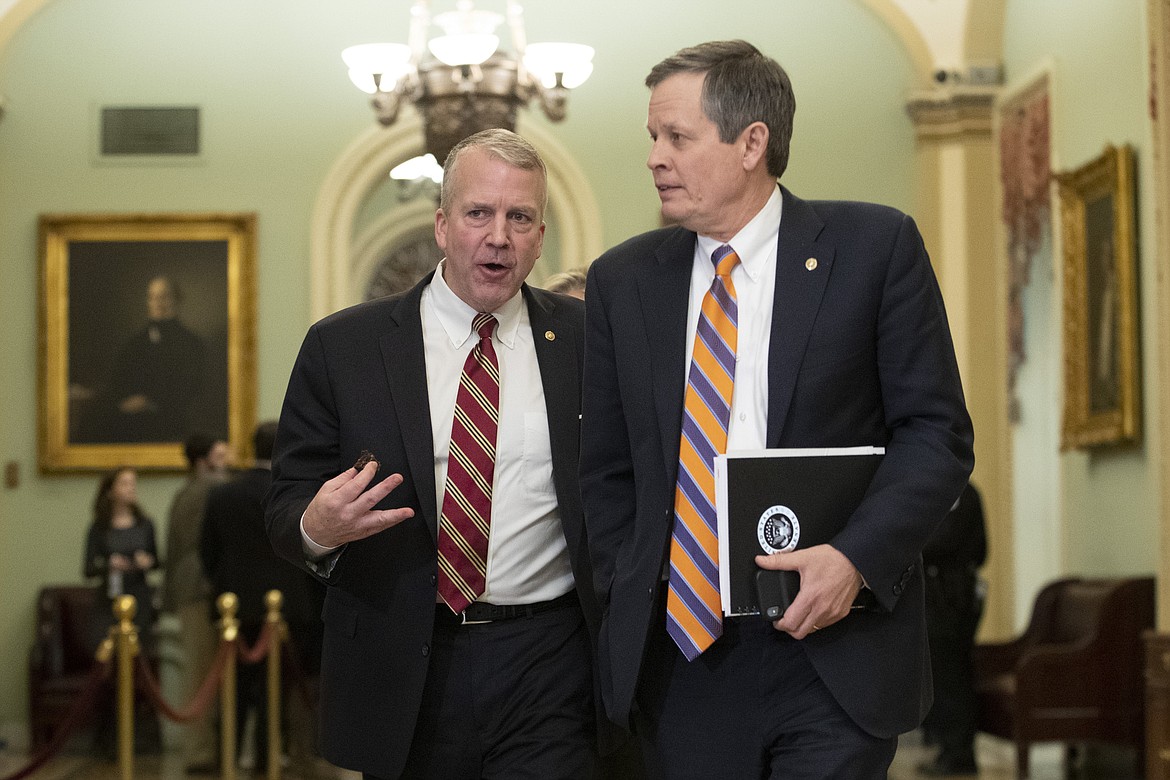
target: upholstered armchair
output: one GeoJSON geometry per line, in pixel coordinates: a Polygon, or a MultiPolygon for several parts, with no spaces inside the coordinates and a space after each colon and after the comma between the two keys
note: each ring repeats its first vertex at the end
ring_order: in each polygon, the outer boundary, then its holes
{"type": "Polygon", "coordinates": [[[50,740],[71,709],[85,685],[94,662],[95,642],[94,616],[98,607],[95,603],[98,594],[92,585],[55,585],[42,588],[37,599],[35,639],[29,655],[28,671],[30,743],[35,751],[50,740]]]}
{"type": "Polygon", "coordinates": [[[1042,588],[1035,601],[1029,625],[1023,634],[1010,642],[976,645],[974,658],[979,730],[1016,742],[1018,777],[1027,777],[1029,748],[1033,742],[1055,741],[1067,743],[1098,741],[1135,747],[1140,777],[1144,754],[1143,632],[1154,625],[1154,578],[1085,579],[1074,577],[1055,581],[1042,588]]]}

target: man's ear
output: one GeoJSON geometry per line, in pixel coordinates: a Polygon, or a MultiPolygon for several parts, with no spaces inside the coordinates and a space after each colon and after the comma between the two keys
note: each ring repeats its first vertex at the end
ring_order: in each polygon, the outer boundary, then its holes
{"type": "Polygon", "coordinates": [[[447,220],[444,212],[441,208],[436,210],[435,217],[435,235],[436,243],[439,247],[441,251],[446,251],[446,236],[447,220]]]}
{"type": "Polygon", "coordinates": [[[743,165],[745,170],[752,171],[761,164],[766,164],[766,154],[769,137],[769,129],[764,122],[758,121],[750,124],[741,134],[744,145],[743,165]]]}

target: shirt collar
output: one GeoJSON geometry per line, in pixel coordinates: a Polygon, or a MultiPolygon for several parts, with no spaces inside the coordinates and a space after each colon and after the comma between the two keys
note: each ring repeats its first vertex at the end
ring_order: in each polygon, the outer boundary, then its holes
{"type": "MultiPolygon", "coordinates": [[[[472,322],[478,312],[456,295],[447,284],[443,276],[446,260],[439,263],[430,285],[432,306],[435,314],[454,348],[460,348],[472,335],[472,322]]],[[[519,324],[522,304],[522,293],[518,292],[493,313],[498,322],[495,333],[496,341],[509,348],[514,347],[519,324]]]]}
{"type": "Polygon", "coordinates": [[[725,243],[729,244],[739,256],[741,265],[752,281],[757,281],[765,266],[775,255],[782,209],[782,199],[780,187],[776,185],[770,197],[761,210],[728,242],[722,242],[710,237],[699,235],[697,240],[699,249],[705,257],[710,258],[714,251],[725,243]]]}

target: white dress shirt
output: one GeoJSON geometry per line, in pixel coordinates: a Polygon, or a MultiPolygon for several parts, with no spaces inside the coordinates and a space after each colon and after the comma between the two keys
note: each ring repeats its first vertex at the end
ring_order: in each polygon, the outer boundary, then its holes
{"type": "Polygon", "coordinates": [[[782,209],[782,197],[778,185],[763,208],[728,243],[705,236],[698,235],[693,261],[688,314],[687,365],[688,373],[703,299],[715,278],[715,267],[711,259],[713,252],[724,243],[729,244],[741,259],[730,274],[736,291],[738,310],[736,361],[727,450],[758,450],[766,447],[768,399],[768,363],[775,284],[778,234],[782,209]]]}
{"type": "MultiPolygon", "coordinates": [[[[493,339],[500,370],[500,404],[485,593],[479,600],[497,604],[522,604],[550,600],[571,591],[574,583],[555,493],[546,405],[527,307],[520,292],[493,313],[498,322],[493,339]]],[[[441,508],[445,490],[449,445],[459,381],[466,358],[479,340],[470,327],[477,312],[455,295],[442,277],[443,263],[422,295],[421,309],[433,440],[437,508],[441,508]]]]}

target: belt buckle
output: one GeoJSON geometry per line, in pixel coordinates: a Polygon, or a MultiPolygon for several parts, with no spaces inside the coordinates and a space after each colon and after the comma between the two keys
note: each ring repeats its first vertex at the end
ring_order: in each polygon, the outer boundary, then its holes
{"type": "Polygon", "coordinates": [[[491,620],[468,620],[466,610],[459,612],[460,618],[460,625],[477,625],[486,624],[492,622],[491,620]]]}

